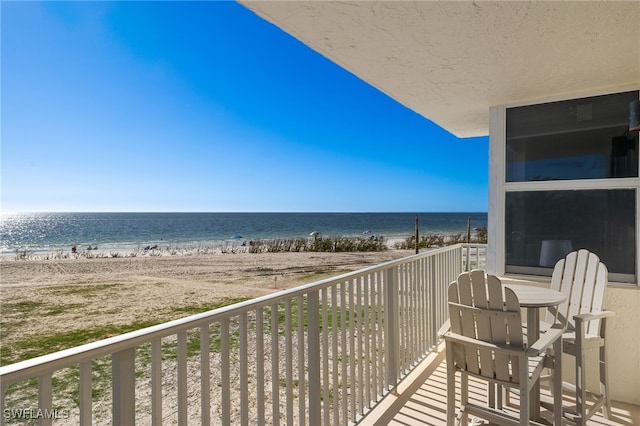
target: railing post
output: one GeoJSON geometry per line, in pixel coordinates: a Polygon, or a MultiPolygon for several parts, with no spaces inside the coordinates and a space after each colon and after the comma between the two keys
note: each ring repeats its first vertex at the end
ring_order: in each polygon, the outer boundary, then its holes
{"type": "MultiPolygon", "coordinates": [[[[38,378],[38,389],[39,409],[44,413],[52,410],[52,373],[46,373],[38,378]]],[[[41,426],[52,425],[52,418],[49,416],[45,416],[39,420],[39,425],[41,426]]]]}
{"type": "Polygon", "coordinates": [[[162,342],[160,337],[151,341],[151,405],[152,409],[151,416],[151,426],[162,426],[162,378],[163,374],[162,367],[162,342]]]}
{"type": "Polygon", "coordinates": [[[320,344],[319,295],[319,291],[315,291],[308,294],[307,298],[308,320],[308,362],[309,408],[309,422],[310,426],[321,425],[321,403],[322,399],[321,390],[321,383],[320,379],[321,375],[320,344]]]}
{"type": "Polygon", "coordinates": [[[87,425],[92,424],[92,365],[91,361],[80,362],[79,381],[79,393],[80,419],[80,424],[87,425]]]}
{"type": "Polygon", "coordinates": [[[428,274],[428,278],[430,286],[430,303],[431,301],[430,311],[429,326],[431,327],[432,345],[437,345],[439,340],[438,331],[441,314],[440,303],[440,293],[436,270],[437,266],[436,261],[436,256],[431,256],[429,259],[428,274]]]}
{"type": "Polygon", "coordinates": [[[5,410],[5,404],[6,386],[4,386],[1,381],[0,384],[0,414],[1,412],[0,419],[0,426],[5,426],[5,414],[4,416],[5,410]]]}
{"type": "Polygon", "coordinates": [[[397,267],[391,267],[386,271],[385,282],[386,291],[385,306],[385,353],[387,354],[386,371],[386,387],[389,391],[397,382],[398,377],[399,353],[399,339],[398,302],[398,283],[396,279],[397,271],[397,267]]]}
{"type": "Polygon", "coordinates": [[[113,400],[112,404],[113,425],[133,425],[135,422],[135,348],[129,348],[113,354],[112,359],[113,400]]]}

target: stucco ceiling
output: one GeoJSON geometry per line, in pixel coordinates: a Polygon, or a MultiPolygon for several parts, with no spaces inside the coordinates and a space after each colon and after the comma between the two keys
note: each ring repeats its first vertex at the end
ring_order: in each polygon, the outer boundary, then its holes
{"type": "Polygon", "coordinates": [[[460,137],[488,135],[489,106],[521,104],[636,88],[640,87],[640,1],[608,2],[543,1],[529,2],[507,1],[424,1],[420,2],[384,1],[336,2],[332,1],[239,1],[246,7],[394,99],[460,137]]]}

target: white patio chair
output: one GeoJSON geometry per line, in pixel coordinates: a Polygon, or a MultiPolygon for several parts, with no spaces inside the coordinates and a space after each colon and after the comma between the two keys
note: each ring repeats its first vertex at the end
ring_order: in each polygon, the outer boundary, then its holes
{"type": "Polygon", "coordinates": [[[594,253],[583,249],[568,254],[565,258],[558,261],[554,267],[550,287],[567,295],[567,300],[557,307],[557,310],[549,310],[545,319],[546,323],[551,324],[557,321],[566,322],[566,330],[563,336],[562,352],[575,357],[575,385],[563,381],[563,388],[576,393],[576,412],[565,410],[566,418],[579,425],[584,425],[589,418],[602,407],[604,419],[610,417],[610,401],[607,376],[606,347],[606,319],[614,315],[614,312],[603,310],[604,293],[607,286],[607,268],[594,253]],[[598,366],[594,370],[599,374],[600,394],[591,392],[586,389],[587,353],[598,350],[598,366]],[[587,402],[587,395],[591,398],[593,402],[587,402]]]}
{"type": "MultiPolygon", "coordinates": [[[[445,333],[447,368],[447,426],[456,424],[455,386],[457,372],[461,372],[461,405],[457,421],[467,426],[469,415],[474,415],[494,423],[526,425],[530,424],[529,398],[531,389],[544,367],[545,352],[552,346],[557,354],[561,349],[562,325],[555,325],[544,333],[538,341],[526,343],[524,336],[519,302],[514,292],[504,287],[496,276],[485,275],[483,271],[474,271],[470,273],[462,273],[455,282],[451,283],[448,290],[448,299],[450,319],[450,330],[445,333]],[[500,386],[519,389],[520,397],[519,416],[492,407],[469,403],[468,396],[468,376],[472,376],[500,386]]],[[[562,417],[562,393],[557,391],[554,395],[554,423],[560,425],[562,417]]],[[[561,377],[561,361],[555,360],[554,377],[561,377]]]]}

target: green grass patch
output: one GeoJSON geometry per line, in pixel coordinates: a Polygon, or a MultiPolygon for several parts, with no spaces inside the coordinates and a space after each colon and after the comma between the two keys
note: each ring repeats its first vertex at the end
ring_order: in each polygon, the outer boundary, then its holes
{"type": "Polygon", "coordinates": [[[61,350],[70,348],[109,337],[122,334],[155,325],[161,321],[139,321],[130,324],[97,326],[93,328],[46,334],[38,334],[19,339],[14,342],[10,345],[3,344],[4,353],[0,365],[5,365],[36,357],[61,350]]]}
{"type": "Polygon", "coordinates": [[[2,312],[3,316],[5,315],[17,313],[24,315],[28,315],[41,308],[46,306],[46,303],[34,301],[26,300],[25,301],[15,302],[2,302],[2,312]]]}
{"type": "Polygon", "coordinates": [[[71,304],[67,304],[59,305],[52,307],[41,315],[45,316],[53,316],[62,314],[84,306],[83,304],[75,303],[71,304]]]}
{"type": "Polygon", "coordinates": [[[116,284],[102,284],[98,285],[92,285],[70,286],[54,286],[46,289],[47,291],[59,294],[66,295],[75,295],[94,296],[96,292],[101,294],[99,295],[104,295],[103,291],[104,292],[108,290],[113,290],[117,289],[118,285],[116,284]]]}

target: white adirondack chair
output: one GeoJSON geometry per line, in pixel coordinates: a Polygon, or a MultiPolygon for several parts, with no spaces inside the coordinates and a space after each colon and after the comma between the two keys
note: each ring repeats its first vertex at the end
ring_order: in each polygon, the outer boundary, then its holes
{"type": "Polygon", "coordinates": [[[554,267],[550,287],[567,295],[567,300],[557,307],[557,311],[549,309],[545,322],[551,324],[557,320],[565,323],[567,328],[563,337],[563,352],[575,357],[575,386],[565,382],[562,387],[576,393],[576,412],[565,410],[565,417],[579,425],[584,425],[593,414],[602,408],[604,417],[608,418],[610,414],[610,401],[607,378],[606,347],[606,318],[614,316],[615,312],[603,310],[604,295],[607,284],[607,268],[594,253],[583,249],[569,254],[564,258],[558,261],[554,267]],[[599,351],[598,366],[595,370],[599,373],[600,393],[596,394],[586,390],[586,363],[587,352],[599,351]],[[596,402],[587,403],[587,394],[596,402]]]}
{"type": "MultiPolygon", "coordinates": [[[[450,322],[450,330],[445,333],[447,369],[447,425],[452,426],[456,421],[455,389],[456,373],[461,372],[461,408],[456,420],[467,426],[469,414],[500,424],[510,423],[524,426],[530,424],[529,398],[532,386],[543,370],[546,351],[552,346],[557,354],[561,350],[563,327],[558,324],[546,331],[537,342],[525,343],[519,302],[514,292],[503,286],[499,279],[480,270],[469,273],[463,273],[449,286],[448,295],[450,322]],[[519,389],[520,398],[519,417],[491,407],[468,403],[468,376],[472,376],[500,386],[519,389]]],[[[562,418],[562,395],[558,391],[554,396],[554,424],[560,425],[562,418]]],[[[556,359],[553,377],[561,377],[561,362],[556,359]]]]}

